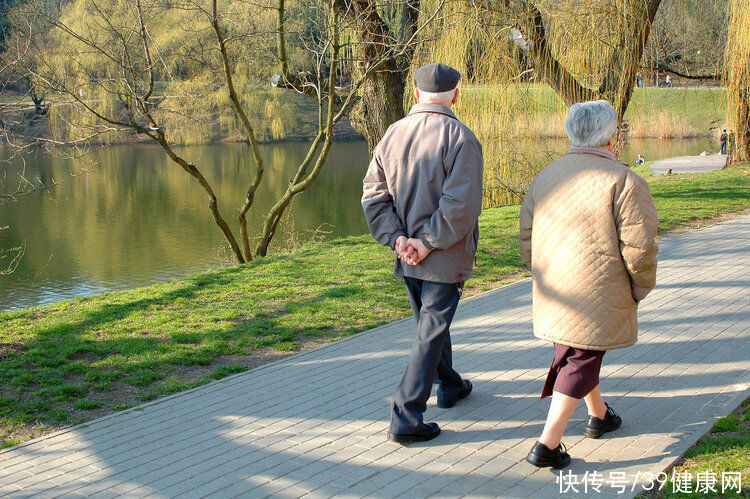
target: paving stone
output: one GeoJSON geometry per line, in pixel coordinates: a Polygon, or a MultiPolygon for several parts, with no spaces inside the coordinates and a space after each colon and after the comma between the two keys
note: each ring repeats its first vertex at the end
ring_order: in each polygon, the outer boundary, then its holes
{"type": "MultiPolygon", "coordinates": [[[[0,451],[0,496],[187,497],[215,496],[344,497],[455,497],[464,496],[557,497],[560,493],[556,474],[530,466],[524,459],[544,425],[549,402],[538,399],[552,355],[552,348],[532,336],[530,282],[526,280],[461,301],[452,330],[455,367],[474,383],[474,393],[451,409],[436,409],[434,396],[429,399],[426,419],[438,421],[444,431],[437,440],[403,447],[386,441],[389,399],[404,369],[414,335],[413,320],[405,319],[265,366],[0,451]]],[[[601,384],[606,399],[624,418],[624,427],[601,441],[581,437],[587,411],[581,406],[574,414],[564,438],[574,459],[570,472],[623,472],[632,481],[641,473],[659,473],[706,432],[715,420],[733,410],[748,394],[750,380],[750,216],[660,241],[658,288],[640,305],[640,340],[634,347],[606,353],[601,384]]],[[[617,495],[605,486],[599,496],[617,495]]],[[[629,485],[623,496],[635,496],[629,485]]]]}

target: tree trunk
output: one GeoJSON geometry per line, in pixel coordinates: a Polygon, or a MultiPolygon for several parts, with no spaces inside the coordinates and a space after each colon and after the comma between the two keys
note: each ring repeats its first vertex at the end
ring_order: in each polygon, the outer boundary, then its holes
{"type": "Polygon", "coordinates": [[[403,103],[406,88],[405,81],[406,77],[405,72],[394,69],[387,69],[372,75],[367,79],[361,91],[361,99],[350,114],[350,120],[353,127],[366,138],[369,150],[372,151],[383,136],[390,125],[404,117],[405,113],[403,103]]]}
{"type": "Polygon", "coordinates": [[[209,183],[197,167],[193,164],[186,161],[180,156],[176,154],[165,138],[162,132],[158,132],[159,134],[155,140],[159,143],[170,159],[182,167],[187,173],[196,178],[203,189],[209,197],[209,208],[216,224],[221,230],[226,240],[230,247],[236,263],[241,264],[246,263],[240,247],[228,225],[221,215],[219,210],[217,197],[209,183]]]}
{"type": "MultiPolygon", "coordinates": [[[[414,47],[409,47],[404,54],[388,59],[380,70],[367,77],[360,92],[361,98],[350,114],[350,119],[355,130],[364,135],[371,152],[391,124],[405,116],[404,103],[404,93],[407,87],[407,75],[414,51],[414,47]]],[[[388,51],[396,52],[390,27],[378,14],[375,0],[355,0],[350,3],[340,0],[336,0],[334,5],[338,12],[354,22],[358,62],[354,71],[360,75],[365,73],[371,61],[377,61],[388,55],[388,51]]],[[[407,37],[414,33],[417,28],[420,4],[418,0],[403,3],[401,21],[404,25],[403,29],[407,37]]]]}
{"type": "Polygon", "coordinates": [[[578,82],[575,78],[554,56],[548,43],[542,15],[538,7],[532,2],[524,2],[524,10],[521,15],[521,22],[531,43],[530,53],[536,69],[546,81],[565,102],[569,106],[576,102],[595,99],[595,93],[578,82]]]}
{"type": "Polygon", "coordinates": [[[44,96],[40,96],[33,92],[31,97],[33,102],[35,106],[35,113],[41,115],[46,114],[47,109],[43,104],[44,100],[44,96]]]}
{"type": "Polygon", "coordinates": [[[650,32],[651,27],[659,7],[661,0],[631,0],[625,3],[623,15],[624,21],[619,28],[619,38],[598,93],[600,97],[611,102],[621,122],[631,99],[636,76],[650,32]]]}
{"type": "Polygon", "coordinates": [[[283,196],[269,212],[264,222],[262,233],[255,251],[257,256],[266,256],[269,247],[284,213],[296,195],[307,189],[317,178],[324,166],[333,143],[333,131],[335,126],[344,114],[351,106],[353,94],[345,100],[340,110],[336,112],[336,77],[339,61],[340,42],[339,9],[333,9],[331,13],[330,66],[330,76],[328,81],[327,104],[321,99],[318,104],[320,120],[318,134],[308,150],[307,156],[299,166],[294,180],[290,182],[283,196]],[[315,155],[322,139],[323,145],[316,160],[315,155]],[[315,160],[312,172],[307,173],[309,166],[315,160]],[[325,122],[323,122],[323,112],[325,108],[325,122]]]}
{"type": "MultiPolygon", "coordinates": [[[[244,203],[238,211],[238,220],[240,227],[240,234],[245,263],[254,260],[250,247],[246,215],[254,203],[255,195],[263,177],[264,165],[253,128],[249,120],[235,88],[225,37],[219,24],[219,14],[217,0],[213,0],[211,23],[218,42],[230,99],[234,109],[247,135],[247,139],[250,145],[255,165],[255,174],[254,179],[247,191],[244,203]]],[[[283,43],[283,22],[280,29],[280,38],[283,43]]],[[[281,0],[280,15],[283,19],[283,0],[281,0]]],[[[284,54],[284,63],[287,61],[284,54]]]]}
{"type": "Polygon", "coordinates": [[[750,79],[746,76],[742,85],[738,85],[734,98],[736,101],[736,106],[733,110],[736,118],[732,125],[733,131],[731,135],[734,143],[731,146],[732,161],[750,161],[750,79]]]}
{"type": "Polygon", "coordinates": [[[730,158],[734,161],[750,161],[750,0],[732,0],[732,15],[729,28],[729,36],[727,45],[726,70],[728,99],[727,118],[730,140],[730,158]]]}
{"type": "MultiPolygon", "coordinates": [[[[632,95],[635,76],[638,69],[650,31],[652,23],[662,0],[626,0],[621,14],[623,21],[620,27],[619,36],[602,83],[598,89],[591,89],[580,83],[573,75],[554,55],[549,45],[541,12],[533,1],[522,1],[520,9],[514,16],[532,44],[530,53],[535,64],[536,69],[567,105],[596,98],[609,100],[615,109],[621,123],[632,95]]],[[[489,9],[508,8],[505,4],[498,4],[488,0],[482,4],[489,9]]]]}

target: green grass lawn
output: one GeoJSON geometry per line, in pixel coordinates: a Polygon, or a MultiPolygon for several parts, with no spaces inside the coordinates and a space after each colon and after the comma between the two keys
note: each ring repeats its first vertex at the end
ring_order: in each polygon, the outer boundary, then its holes
{"type": "Polygon", "coordinates": [[[700,439],[671,470],[666,471],[669,478],[657,493],[651,493],[651,496],[664,497],[696,498],[710,496],[733,497],[750,497],[750,399],[746,399],[739,408],[730,415],[717,421],[709,433],[700,439]],[[728,486],[722,496],[722,473],[741,473],[742,482],[740,494],[728,486]],[[705,488],[711,476],[717,476],[717,481],[712,485],[716,492],[705,488]],[[702,474],[700,485],[698,481],[698,473],[702,474]],[[680,479],[673,481],[672,476],[680,479]]]}
{"type": "Polygon", "coordinates": [[[648,131],[648,136],[661,136],[658,132],[659,127],[670,127],[678,131],[682,130],[688,135],[695,134],[704,135],[712,128],[716,128],[724,124],[726,112],[726,92],[724,88],[662,88],[648,87],[643,89],[635,89],[624,117],[624,121],[645,127],[648,131]],[[678,122],[671,122],[676,118],[678,122]]]}
{"type": "MultiPolygon", "coordinates": [[[[668,136],[675,137],[706,136],[713,130],[723,125],[726,113],[726,90],[722,88],[667,88],[648,87],[641,89],[635,89],[623,119],[637,136],[658,137],[668,136]]],[[[467,112],[472,113],[483,113],[487,104],[497,100],[506,108],[511,108],[514,115],[551,117],[558,115],[566,116],[568,108],[550,86],[542,84],[521,84],[505,86],[481,85],[466,86],[463,91],[474,105],[468,105],[467,112]]],[[[566,136],[561,129],[561,137],[566,136]]]]}
{"type": "Polygon", "coordinates": [[[703,174],[688,174],[655,176],[649,177],[649,183],[659,216],[659,231],[671,231],[690,221],[717,217],[723,213],[739,211],[748,207],[748,196],[750,196],[750,168],[745,167],[734,167],[703,174]]]}
{"type": "MultiPolygon", "coordinates": [[[[408,316],[410,312],[403,284],[391,275],[394,254],[365,235],[308,245],[245,265],[223,268],[184,279],[126,291],[109,293],[20,311],[0,313],[0,445],[7,446],[65,425],[76,423],[235,373],[287,353],[328,342],[408,316]]],[[[662,230],[673,230],[690,221],[750,208],[750,165],[700,175],[675,175],[650,179],[662,230]]],[[[466,288],[468,296],[527,275],[518,251],[518,205],[485,210],[480,219],[480,242],[475,273],[466,288]]]]}

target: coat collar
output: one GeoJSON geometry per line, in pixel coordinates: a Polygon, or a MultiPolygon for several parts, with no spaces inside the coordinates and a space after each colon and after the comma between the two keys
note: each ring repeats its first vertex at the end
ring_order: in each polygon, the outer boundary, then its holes
{"type": "Polygon", "coordinates": [[[449,107],[437,104],[427,103],[420,103],[422,104],[417,104],[412,107],[409,113],[411,115],[418,113],[436,113],[443,114],[450,117],[454,119],[458,119],[449,107]]]}
{"type": "Polygon", "coordinates": [[[567,154],[592,154],[600,156],[609,159],[613,161],[617,161],[616,155],[610,151],[602,147],[591,147],[571,146],[567,154]]]}

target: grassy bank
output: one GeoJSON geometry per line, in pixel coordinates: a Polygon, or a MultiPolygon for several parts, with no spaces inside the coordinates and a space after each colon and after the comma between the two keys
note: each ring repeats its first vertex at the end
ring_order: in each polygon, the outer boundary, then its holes
{"type": "MultiPolygon", "coordinates": [[[[514,137],[556,137],[565,138],[564,124],[568,108],[555,92],[547,85],[513,85],[505,87],[477,86],[464,88],[464,98],[459,103],[459,112],[480,136],[491,137],[506,130],[511,130],[514,137]]],[[[635,89],[624,118],[629,128],[629,136],[637,138],[655,137],[660,138],[682,138],[719,135],[716,130],[724,124],[726,109],[726,91],[722,88],[651,88],[635,89]]]]}
{"type": "MultiPolygon", "coordinates": [[[[367,235],[308,245],[240,267],[229,267],[171,282],[15,312],[0,313],[0,437],[4,447],[62,426],[90,419],[246,369],[291,352],[321,344],[407,316],[410,312],[402,284],[391,275],[393,254],[370,240],[367,235]]],[[[709,218],[750,208],[750,165],[699,175],[676,175],[650,179],[663,231],[673,231],[693,220],[709,218]]],[[[474,294],[525,275],[525,268],[517,250],[518,205],[485,210],[480,219],[481,240],[474,277],[469,281],[466,294],[474,294]]]]}
{"type": "Polygon", "coordinates": [[[630,125],[630,137],[654,137],[669,138],[692,137],[714,134],[718,139],[718,129],[722,127],[725,121],[726,109],[726,93],[724,89],[714,88],[646,88],[635,90],[629,106],[625,114],[624,121],[630,125]]]}
{"type": "MultiPolygon", "coordinates": [[[[462,119],[482,138],[502,137],[508,129],[512,138],[566,137],[563,125],[568,108],[550,86],[541,84],[515,84],[511,85],[465,85],[457,110],[462,119]]],[[[721,88],[651,88],[635,89],[625,117],[632,137],[684,138],[714,135],[718,138],[716,131],[724,122],[726,106],[725,90],[721,88]]],[[[311,99],[291,92],[259,86],[245,89],[242,96],[260,142],[312,139],[317,129],[317,108],[311,99]]],[[[206,93],[204,98],[186,102],[175,98],[168,98],[169,105],[182,111],[163,116],[169,140],[176,144],[198,144],[226,141],[244,141],[245,135],[236,122],[225,88],[217,87],[206,93]],[[190,116],[190,120],[184,119],[183,113],[190,116]]],[[[65,114],[64,108],[45,116],[34,115],[32,101],[7,93],[0,96],[0,102],[8,105],[7,112],[23,113],[24,133],[30,136],[46,136],[53,132],[58,140],[68,136],[70,121],[80,117],[65,114]]],[[[129,143],[150,140],[144,137],[124,132],[119,134],[108,134],[97,139],[111,143],[129,143]]],[[[337,128],[338,138],[351,139],[360,137],[345,119],[337,128]]]]}
{"type": "MultiPolygon", "coordinates": [[[[695,498],[711,496],[730,497],[750,497],[750,399],[746,399],[732,414],[717,421],[709,433],[702,438],[686,452],[685,456],[666,472],[669,477],[664,483],[660,490],[653,491],[649,494],[640,494],[640,498],[655,497],[661,498],[666,497],[695,498]],[[739,494],[735,488],[727,485],[722,495],[722,473],[741,473],[742,480],[739,494]],[[711,476],[716,477],[716,483],[708,484],[711,476]],[[698,473],[703,474],[699,484],[698,473]],[[672,479],[673,474],[679,481],[672,479]],[[713,490],[707,488],[709,485],[713,490]]],[[[656,489],[662,484],[656,483],[656,489]]]]}

